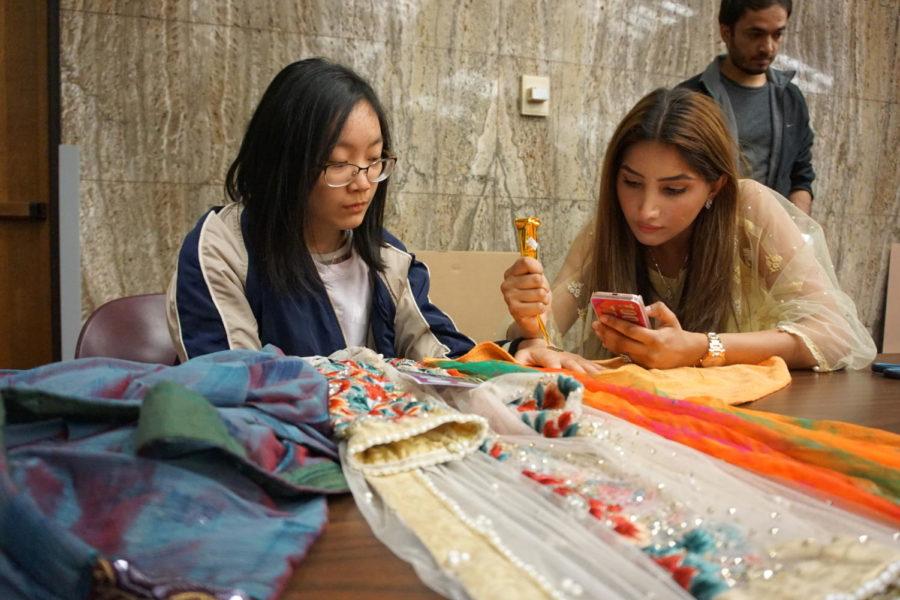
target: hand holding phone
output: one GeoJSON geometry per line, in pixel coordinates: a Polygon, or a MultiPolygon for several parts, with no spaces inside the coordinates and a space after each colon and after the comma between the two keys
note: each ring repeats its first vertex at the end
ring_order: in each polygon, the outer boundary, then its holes
{"type": "Polygon", "coordinates": [[[641,296],[636,294],[608,292],[594,292],[591,297],[591,302],[598,317],[602,314],[610,315],[636,324],[643,327],[650,327],[650,320],[641,296]]]}

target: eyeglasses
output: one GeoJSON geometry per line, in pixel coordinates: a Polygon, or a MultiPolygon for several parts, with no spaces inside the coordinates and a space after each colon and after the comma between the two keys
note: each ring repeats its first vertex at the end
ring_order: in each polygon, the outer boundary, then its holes
{"type": "Polygon", "coordinates": [[[333,163],[324,165],[325,184],[334,188],[347,186],[357,177],[360,172],[365,172],[367,180],[372,183],[377,183],[386,180],[393,172],[397,159],[396,157],[387,157],[375,161],[364,168],[351,163],[333,163]]]}

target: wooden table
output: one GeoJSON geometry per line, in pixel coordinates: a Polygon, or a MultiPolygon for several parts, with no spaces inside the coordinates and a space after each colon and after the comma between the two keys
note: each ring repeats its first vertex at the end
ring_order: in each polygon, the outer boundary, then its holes
{"type": "MultiPolygon", "coordinates": [[[[829,373],[817,373],[810,371],[792,371],[792,383],[786,388],[745,406],[754,409],[778,413],[791,416],[842,421],[881,429],[900,434],[900,380],[890,379],[866,369],[858,371],[844,371],[829,373]]],[[[900,363],[900,354],[879,355],[876,360],[896,363],[900,363]]]]}
{"type": "MultiPolygon", "coordinates": [[[[329,499],[329,522],[325,531],[288,584],[282,599],[317,598],[335,600],[344,599],[409,598],[440,598],[421,583],[410,566],[396,557],[374,537],[349,494],[329,499]]],[[[887,379],[868,370],[831,373],[794,372],[791,386],[746,406],[751,408],[800,417],[839,420],[900,433],[900,380],[887,379]]],[[[879,360],[900,363],[900,354],[880,355],[879,360]]]]}

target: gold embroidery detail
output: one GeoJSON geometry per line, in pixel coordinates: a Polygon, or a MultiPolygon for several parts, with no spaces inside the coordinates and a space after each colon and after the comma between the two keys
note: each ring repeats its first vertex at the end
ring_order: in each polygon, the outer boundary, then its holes
{"type": "Polygon", "coordinates": [[[778,254],[766,254],[766,263],[769,271],[773,273],[782,270],[784,260],[782,256],[778,254]]]}
{"type": "Polygon", "coordinates": [[[793,280],[788,285],[788,289],[790,292],[795,294],[801,292],[804,284],[803,280],[793,280]]]}

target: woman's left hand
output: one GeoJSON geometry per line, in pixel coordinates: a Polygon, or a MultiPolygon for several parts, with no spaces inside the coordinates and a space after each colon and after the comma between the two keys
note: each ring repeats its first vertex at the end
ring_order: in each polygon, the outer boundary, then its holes
{"type": "Polygon", "coordinates": [[[559,368],[592,375],[600,372],[604,369],[593,362],[578,355],[551,348],[542,339],[524,340],[514,358],[525,365],[538,367],[553,368],[559,368]]]}
{"type": "Polygon", "coordinates": [[[662,369],[696,365],[706,352],[708,343],[706,334],[683,331],[674,313],[661,301],[647,307],[648,315],[656,321],[657,329],[646,328],[609,315],[602,315],[599,321],[594,321],[592,327],[604,346],[613,354],[626,355],[634,362],[644,367],[662,369]]]}

